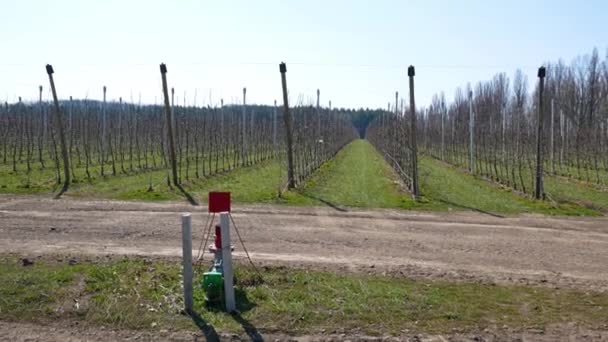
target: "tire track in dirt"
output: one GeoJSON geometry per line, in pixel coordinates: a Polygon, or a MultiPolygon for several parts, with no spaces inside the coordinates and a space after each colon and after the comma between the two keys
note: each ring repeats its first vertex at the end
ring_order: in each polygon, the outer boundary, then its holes
{"type": "MultiPolygon", "coordinates": [[[[484,281],[580,288],[602,291],[608,290],[608,222],[605,217],[593,218],[571,218],[528,216],[500,218],[469,212],[445,213],[421,213],[392,210],[363,210],[339,212],[326,208],[304,208],[263,205],[235,207],[233,214],[252,257],[262,263],[287,264],[298,267],[317,267],[334,270],[391,274],[410,277],[484,281]]],[[[0,252],[33,255],[56,254],[89,255],[136,255],[174,258],[179,256],[181,240],[179,211],[193,211],[194,238],[199,241],[202,237],[201,228],[206,217],[201,208],[175,203],[146,203],[111,201],[51,200],[38,197],[0,197],[0,252]]],[[[237,243],[237,257],[242,257],[240,247],[237,243]]]]}

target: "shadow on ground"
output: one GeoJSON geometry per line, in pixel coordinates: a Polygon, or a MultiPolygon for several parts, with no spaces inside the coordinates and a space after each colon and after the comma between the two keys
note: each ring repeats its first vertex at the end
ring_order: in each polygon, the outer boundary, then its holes
{"type": "MultiPolygon", "coordinates": [[[[230,315],[243,329],[248,338],[253,342],[264,341],[264,339],[255,326],[250,322],[244,318],[241,314],[254,308],[257,305],[249,300],[245,291],[237,287],[235,289],[235,296],[237,304],[237,310],[230,315]]],[[[220,337],[212,325],[211,325],[202,318],[199,313],[195,312],[190,315],[193,321],[204,335],[206,341],[221,341],[220,337]]],[[[206,310],[210,312],[224,312],[224,302],[219,302],[217,303],[205,303],[206,310]]]]}
{"type": "Polygon", "coordinates": [[[305,192],[299,192],[299,194],[307,198],[315,200],[324,204],[338,211],[343,212],[348,212],[348,210],[344,208],[342,208],[335,204],[329,201],[323,199],[319,197],[311,195],[305,192]]]}
{"type": "Polygon", "coordinates": [[[448,200],[442,199],[438,199],[438,201],[448,205],[452,205],[452,206],[464,209],[472,210],[473,211],[488,215],[499,218],[505,218],[505,216],[498,214],[486,211],[476,208],[464,205],[459,204],[448,200]]]}
{"type": "Polygon", "coordinates": [[[199,204],[194,197],[190,194],[180,185],[176,185],[176,187],[186,198],[190,204],[194,206],[198,206],[199,204]]]}
{"type": "Polygon", "coordinates": [[[206,341],[214,342],[217,341],[219,342],[220,340],[219,336],[216,331],[215,328],[202,318],[199,313],[195,311],[195,312],[190,313],[190,316],[197,327],[200,329],[204,336],[206,341]]]}

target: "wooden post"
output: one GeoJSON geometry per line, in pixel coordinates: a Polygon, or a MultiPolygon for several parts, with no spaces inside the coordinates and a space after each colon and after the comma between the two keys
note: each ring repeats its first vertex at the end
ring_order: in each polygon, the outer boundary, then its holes
{"type": "Polygon", "coordinates": [[[106,146],[106,121],[107,123],[106,114],[106,94],[107,90],[106,86],[103,86],[103,93],[102,112],[102,116],[101,149],[101,171],[102,177],[104,174],[104,168],[106,153],[105,154],[106,146]]]}
{"type": "Polygon", "coordinates": [[[321,120],[320,101],[320,89],[317,89],[317,94],[316,109],[318,118],[318,122],[317,129],[319,139],[322,139],[321,130],[321,120]]]}
{"type": "Polygon", "coordinates": [[[506,132],[506,106],[504,103],[501,105],[502,125],[501,133],[502,147],[502,158],[503,165],[506,165],[506,148],[505,144],[506,132]]]}
{"type": "Polygon", "coordinates": [[[412,195],[416,201],[419,197],[418,173],[417,162],[417,139],[416,135],[417,130],[416,121],[416,112],[414,92],[414,81],[415,71],[414,66],[409,66],[408,69],[410,99],[411,126],[411,130],[410,134],[411,138],[412,154],[412,195]]]}
{"type": "Polygon", "coordinates": [[[177,130],[176,118],[175,103],[175,90],[173,86],[171,89],[171,102],[172,118],[172,122],[174,133],[175,134],[177,130]]]}
{"type": "Polygon", "coordinates": [[[538,199],[544,198],[543,179],[542,180],[543,172],[542,138],[543,122],[543,102],[544,80],[546,72],[544,67],[540,67],[538,70],[539,84],[538,112],[537,133],[537,147],[536,170],[535,193],[535,198],[538,199]]]}
{"type": "Polygon", "coordinates": [[[444,161],[444,145],[445,141],[444,136],[444,123],[445,111],[443,107],[441,109],[441,160],[444,161]]]}
{"type": "Polygon", "coordinates": [[[69,155],[66,143],[63,122],[63,118],[61,114],[57,95],[53,77],[54,72],[53,68],[50,64],[46,64],[46,70],[48,75],[53,97],[55,110],[55,115],[56,127],[59,134],[62,155],[63,159],[64,175],[64,184],[62,189],[58,196],[68,190],[70,179],[69,155]]]}
{"type": "Polygon", "coordinates": [[[177,170],[175,147],[175,144],[173,132],[172,108],[169,102],[169,98],[167,82],[166,76],[167,70],[166,66],[163,62],[160,66],[162,81],[164,100],[165,107],[167,128],[169,141],[169,151],[172,170],[173,181],[174,185],[178,186],[179,184],[177,170]]]}
{"type": "Polygon", "coordinates": [[[322,157],[321,158],[322,151],[322,147],[325,146],[320,144],[323,139],[321,128],[321,121],[320,98],[320,89],[317,89],[317,100],[316,104],[317,124],[317,134],[315,144],[315,167],[319,167],[321,163],[322,157]]]}
{"type": "Polygon", "coordinates": [[[286,132],[287,155],[288,163],[288,188],[291,189],[295,188],[295,178],[294,171],[292,137],[291,116],[290,118],[288,99],[287,87],[286,78],[286,64],[281,62],[280,68],[282,87],[283,98],[284,106],[284,120],[286,132]]]}
{"type": "Polygon", "coordinates": [[[192,256],[192,244],[191,221],[191,213],[184,213],[181,215],[182,223],[182,239],[183,261],[182,265],[183,267],[183,283],[184,305],[185,313],[191,314],[194,312],[193,307],[193,279],[192,256]]]}
{"type": "Polygon", "coordinates": [[[394,110],[396,115],[399,115],[399,111],[398,98],[398,91],[396,91],[395,94],[395,105],[394,110]]]}
{"type": "Polygon", "coordinates": [[[243,97],[242,118],[242,133],[241,131],[242,139],[242,144],[241,149],[242,151],[241,156],[243,165],[247,165],[247,149],[246,128],[246,89],[244,86],[243,91],[243,97]]]}
{"type": "Polygon", "coordinates": [[[565,134],[565,128],[564,130],[565,120],[563,110],[560,109],[560,136],[561,140],[560,149],[560,172],[562,172],[561,166],[562,167],[563,165],[564,154],[565,134]]]}
{"type": "Polygon", "coordinates": [[[551,108],[550,117],[551,121],[550,128],[550,161],[552,169],[552,174],[555,174],[554,152],[554,100],[552,97],[551,102],[551,108]]]}
{"type": "Polygon", "coordinates": [[[277,150],[277,106],[277,102],[278,101],[274,100],[273,120],[273,150],[274,148],[273,154],[276,154],[277,150]]]}
{"type": "MultiPolygon", "coordinates": [[[[48,129],[48,118],[47,114],[42,105],[42,97],[43,87],[41,84],[39,87],[39,104],[40,108],[43,118],[43,125],[42,140],[43,144],[46,143],[46,136],[48,129]]],[[[42,156],[40,156],[40,159],[42,159],[42,156]]]]}
{"type": "Polygon", "coordinates": [[[424,150],[428,153],[429,149],[428,139],[429,119],[428,108],[424,108],[422,112],[423,113],[422,120],[424,150]]]}
{"type": "Polygon", "coordinates": [[[473,110],[473,105],[472,101],[473,93],[472,91],[469,91],[469,115],[470,143],[470,174],[474,174],[475,169],[474,142],[474,122],[475,120],[473,110]]]}
{"type": "MultiPolygon", "coordinates": [[[[225,114],[224,109],[224,102],[223,97],[220,101],[220,115],[221,119],[220,121],[221,127],[220,126],[221,139],[221,143],[225,146],[229,145],[228,144],[228,140],[227,140],[224,128],[224,118],[225,114]]],[[[222,171],[225,172],[226,170],[226,154],[225,147],[222,147],[222,171]]]]}
{"type": "Polygon", "coordinates": [[[255,112],[253,108],[249,111],[249,117],[250,121],[248,139],[249,137],[249,149],[248,154],[252,160],[250,162],[252,165],[255,161],[255,148],[256,144],[254,134],[254,123],[255,112]]]}

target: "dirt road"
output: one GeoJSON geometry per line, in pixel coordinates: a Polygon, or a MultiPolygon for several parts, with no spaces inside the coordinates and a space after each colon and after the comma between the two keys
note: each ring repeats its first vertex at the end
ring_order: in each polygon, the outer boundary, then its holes
{"type": "MultiPolygon", "coordinates": [[[[468,279],[512,283],[529,283],[603,291],[608,290],[608,218],[566,218],[531,216],[501,218],[470,212],[442,213],[421,213],[391,210],[356,210],[344,212],[328,208],[299,208],[264,205],[250,205],[233,208],[233,215],[253,259],[262,263],[278,263],[353,271],[396,274],[416,278],[468,279]]],[[[33,257],[45,254],[99,255],[137,255],[175,257],[181,255],[180,212],[193,211],[195,246],[200,243],[206,213],[203,208],[174,203],[159,204],[112,201],[59,200],[37,197],[0,196],[0,252],[21,254],[33,257]]],[[[243,257],[242,249],[237,244],[237,257],[243,257]]]]}

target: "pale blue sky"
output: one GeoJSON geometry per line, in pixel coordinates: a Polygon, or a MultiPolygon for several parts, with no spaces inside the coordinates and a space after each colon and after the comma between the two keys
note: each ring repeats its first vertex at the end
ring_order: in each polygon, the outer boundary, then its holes
{"type": "Polygon", "coordinates": [[[37,98],[37,85],[42,84],[48,90],[44,64],[54,64],[59,96],[100,99],[102,86],[107,85],[109,99],[137,97],[141,94],[143,102],[161,101],[159,62],[167,62],[169,82],[181,99],[185,90],[188,102],[192,103],[197,88],[197,104],[217,103],[221,97],[227,102],[239,101],[244,85],[248,88],[248,102],[271,104],[274,99],[280,99],[280,76],[277,63],[284,61],[288,64],[288,83],[292,100],[300,96],[311,100],[319,87],[323,104],[330,100],[338,107],[386,107],[387,102],[394,101],[394,92],[407,93],[406,66],[416,65],[417,104],[426,105],[434,94],[443,90],[450,98],[456,86],[491,78],[496,72],[503,71],[511,75],[520,66],[529,76],[533,86],[536,68],[546,61],[563,58],[566,62],[597,47],[603,58],[608,47],[608,2],[604,0],[590,1],[339,1],[324,0],[300,1],[84,1],[54,1],[2,0],[0,19],[0,100],[14,101],[18,95],[28,100],[37,98]]]}

